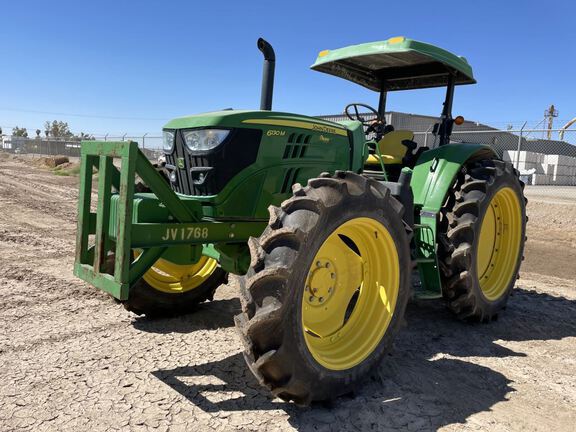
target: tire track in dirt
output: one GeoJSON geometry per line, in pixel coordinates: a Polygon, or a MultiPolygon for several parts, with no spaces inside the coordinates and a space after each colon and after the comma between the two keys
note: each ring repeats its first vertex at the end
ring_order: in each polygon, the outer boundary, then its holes
{"type": "MultiPolygon", "coordinates": [[[[407,316],[408,327],[401,332],[392,353],[353,398],[341,398],[330,406],[302,409],[272,399],[261,389],[245,366],[231,317],[238,311],[238,290],[234,281],[216,291],[216,301],[205,303],[188,316],[153,321],[133,316],[104,294],[72,276],[76,209],[77,179],[56,177],[51,172],[27,166],[21,161],[0,159],[0,362],[0,430],[96,431],[119,430],[292,430],[309,431],[354,430],[423,430],[470,431],[505,430],[572,431],[576,418],[573,407],[576,402],[576,285],[573,279],[532,272],[525,266],[514,296],[499,320],[489,325],[472,325],[456,322],[440,302],[416,302],[409,305],[407,316]]],[[[547,215],[535,214],[534,237],[542,235],[547,215]]],[[[540,210],[537,204],[528,208],[532,214],[540,210]]],[[[558,256],[566,243],[558,242],[558,256]]]]}

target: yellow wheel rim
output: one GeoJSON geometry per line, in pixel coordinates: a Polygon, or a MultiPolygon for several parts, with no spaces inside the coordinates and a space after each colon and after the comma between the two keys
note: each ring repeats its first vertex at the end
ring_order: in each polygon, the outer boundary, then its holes
{"type": "Polygon", "coordinates": [[[331,370],[343,370],[351,368],[364,360],[372,353],[384,336],[393,316],[398,296],[400,281],[400,265],[395,243],[389,232],[381,223],[369,218],[355,218],[341,225],[326,239],[318,251],[308,272],[302,304],[302,320],[305,342],[311,354],[318,363],[331,370]]]}
{"type": "Polygon", "coordinates": [[[476,264],[479,281],[482,292],[487,299],[493,301],[499,299],[506,291],[514,275],[516,264],[519,256],[522,240],[522,215],[520,203],[516,192],[507,186],[497,192],[491,200],[482,221],[478,243],[476,264]]]}
{"type": "Polygon", "coordinates": [[[179,265],[163,259],[159,259],[143,276],[144,281],[149,284],[152,288],[165,293],[174,294],[188,292],[200,286],[210,277],[217,267],[217,261],[203,255],[197,263],[190,265],[179,265]]]}

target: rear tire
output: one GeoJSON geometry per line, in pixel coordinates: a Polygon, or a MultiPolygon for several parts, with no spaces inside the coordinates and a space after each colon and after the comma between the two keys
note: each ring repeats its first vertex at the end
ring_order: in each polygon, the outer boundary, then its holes
{"type": "Polygon", "coordinates": [[[350,172],[337,172],[333,178],[327,174],[309,181],[304,189],[298,184],[293,187],[294,196],[277,207],[270,207],[270,223],[259,239],[250,238],[251,264],[248,273],[241,281],[242,312],[235,320],[245,346],[244,356],[249,367],[261,384],[265,386],[277,397],[303,405],[332,399],[352,391],[358,384],[386,355],[403,321],[406,304],[410,294],[410,277],[411,263],[409,247],[410,238],[402,219],[402,205],[391,196],[387,188],[374,180],[350,172]]]}
{"type": "Polygon", "coordinates": [[[443,285],[443,295],[449,308],[461,319],[475,321],[488,322],[497,318],[498,312],[504,309],[517,279],[522,260],[525,240],[526,210],[526,200],[523,194],[524,184],[518,179],[518,173],[510,163],[497,160],[478,160],[464,166],[441,211],[439,230],[439,260],[443,285]]]}

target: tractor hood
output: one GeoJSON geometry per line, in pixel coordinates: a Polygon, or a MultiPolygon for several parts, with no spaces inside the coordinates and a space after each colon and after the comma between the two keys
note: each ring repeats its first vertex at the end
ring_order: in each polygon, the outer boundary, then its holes
{"type": "Polygon", "coordinates": [[[180,129],[213,127],[234,128],[244,128],[281,127],[293,127],[320,131],[337,135],[347,136],[346,130],[342,125],[313,117],[295,114],[262,110],[258,111],[248,110],[225,110],[199,114],[177,118],[170,121],[164,126],[164,129],[180,129]]]}
{"type": "Polygon", "coordinates": [[[425,43],[402,37],[395,37],[384,41],[360,44],[333,50],[325,50],[320,52],[315,63],[310,67],[314,70],[334,75],[353,82],[375,91],[392,91],[447,86],[450,73],[455,74],[455,84],[472,84],[476,82],[473,76],[472,68],[464,57],[458,56],[438,47],[425,43]]]}

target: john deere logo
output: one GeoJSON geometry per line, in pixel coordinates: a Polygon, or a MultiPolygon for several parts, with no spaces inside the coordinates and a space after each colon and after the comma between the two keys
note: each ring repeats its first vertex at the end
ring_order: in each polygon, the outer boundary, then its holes
{"type": "Polygon", "coordinates": [[[185,165],[184,160],[184,158],[178,158],[177,160],[177,164],[178,168],[183,169],[184,169],[185,165]]]}

